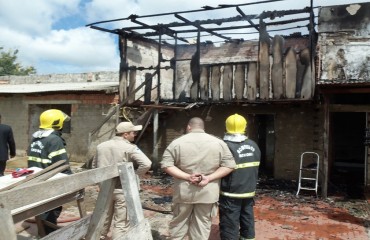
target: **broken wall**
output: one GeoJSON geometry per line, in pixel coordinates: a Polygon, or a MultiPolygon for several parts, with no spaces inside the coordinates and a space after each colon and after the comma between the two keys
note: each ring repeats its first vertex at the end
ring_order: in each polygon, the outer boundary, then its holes
{"type": "Polygon", "coordinates": [[[320,8],[318,24],[320,53],[319,55],[321,68],[320,78],[323,82],[328,81],[345,81],[349,80],[370,81],[370,58],[369,54],[370,50],[370,3],[362,3],[358,4],[349,4],[320,8]]]}
{"type": "MultiPolygon", "coordinates": [[[[247,100],[252,101],[259,100],[294,99],[311,99],[314,93],[314,78],[312,72],[309,45],[309,37],[298,36],[280,37],[281,41],[280,46],[272,41],[267,50],[267,56],[265,63],[267,70],[265,80],[261,80],[261,58],[259,54],[261,50],[258,41],[251,41],[229,42],[217,45],[212,43],[200,43],[199,66],[197,62],[196,45],[178,45],[175,52],[174,46],[168,45],[163,45],[161,66],[167,68],[161,70],[160,86],[161,90],[161,101],[195,101],[199,100],[208,101],[230,101],[247,100]]],[[[132,70],[128,73],[130,77],[129,84],[133,83],[136,87],[145,80],[145,73],[154,71],[158,61],[158,46],[157,42],[132,39],[128,44],[128,51],[127,55],[129,67],[144,68],[153,67],[153,70],[132,70]]],[[[151,99],[154,103],[157,96],[156,88],[158,79],[156,74],[152,82],[153,89],[151,99]]],[[[136,99],[142,99],[144,88],[134,95],[136,99]]]]}

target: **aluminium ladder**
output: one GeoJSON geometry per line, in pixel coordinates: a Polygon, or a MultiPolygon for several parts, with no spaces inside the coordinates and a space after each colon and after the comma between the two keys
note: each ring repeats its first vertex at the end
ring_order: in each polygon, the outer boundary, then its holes
{"type": "Polygon", "coordinates": [[[299,178],[298,189],[296,195],[297,197],[301,189],[315,191],[317,197],[319,166],[319,155],[315,152],[303,152],[301,155],[300,165],[299,178]],[[307,185],[303,184],[303,187],[302,185],[302,181],[309,184],[307,185]],[[309,158],[307,157],[312,156],[309,158]]]}

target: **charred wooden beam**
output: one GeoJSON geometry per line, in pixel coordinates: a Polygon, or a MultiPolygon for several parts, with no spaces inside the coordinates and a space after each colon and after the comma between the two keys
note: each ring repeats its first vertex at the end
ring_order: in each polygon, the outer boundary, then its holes
{"type": "Polygon", "coordinates": [[[165,66],[161,67],[155,66],[144,67],[130,66],[125,66],[127,67],[123,67],[120,69],[127,70],[131,70],[131,71],[135,70],[139,71],[150,70],[163,69],[168,70],[172,68],[171,66],[165,66]]]}
{"type": "MultiPolygon", "coordinates": [[[[247,20],[243,18],[253,19],[257,19],[259,15],[255,14],[251,14],[253,15],[246,15],[245,17],[241,16],[236,16],[227,18],[217,19],[198,20],[197,22],[201,25],[210,24],[215,24],[220,25],[223,23],[232,22],[236,22],[245,20],[247,20]]],[[[161,24],[161,26],[170,28],[177,27],[184,27],[189,26],[189,23],[183,22],[174,22],[166,24],[161,24]]],[[[128,31],[135,30],[139,30],[148,29],[148,27],[140,26],[133,26],[135,27],[130,27],[122,28],[122,30],[128,31]]],[[[150,27],[154,27],[157,25],[150,25],[150,27]]]]}
{"type": "MultiPolygon", "coordinates": [[[[304,17],[306,18],[297,18],[290,20],[285,20],[273,22],[264,23],[267,25],[265,26],[273,26],[286,24],[303,21],[307,21],[311,18],[307,17],[304,17]]],[[[246,28],[250,28],[254,26],[248,25],[241,25],[239,26],[222,27],[218,28],[208,28],[209,31],[215,31],[230,30],[246,28]]],[[[180,30],[176,32],[178,33],[182,33],[197,32],[197,30],[191,29],[187,30],[180,30]]],[[[257,26],[258,27],[260,27],[259,23],[257,26]]]]}
{"type": "Polygon", "coordinates": [[[264,11],[264,12],[260,14],[259,18],[262,19],[271,18],[269,19],[273,20],[278,17],[281,17],[289,15],[293,15],[303,13],[310,13],[311,9],[310,7],[305,7],[307,8],[299,9],[289,10],[271,11],[264,11]]]}
{"type": "Polygon", "coordinates": [[[86,25],[87,27],[92,26],[97,24],[113,22],[118,21],[130,20],[140,18],[146,18],[162,16],[170,15],[175,14],[190,13],[206,11],[221,9],[239,6],[255,5],[265,3],[276,2],[283,1],[285,0],[265,0],[267,1],[262,1],[249,3],[239,4],[221,4],[217,7],[210,7],[208,6],[201,9],[173,12],[164,13],[147,15],[140,16],[136,15],[133,14],[128,17],[101,21],[92,23],[86,25]]]}
{"type": "Polygon", "coordinates": [[[231,38],[230,37],[226,37],[213,31],[211,31],[201,26],[202,25],[198,23],[200,22],[195,21],[197,22],[192,22],[189,20],[177,14],[175,14],[175,17],[195,27],[201,31],[204,31],[216,36],[227,40],[231,40],[231,38]]]}
{"type": "Polygon", "coordinates": [[[89,26],[90,28],[102,31],[111,33],[118,34],[118,31],[116,30],[110,30],[105,28],[94,26],[89,26]]]}
{"type": "Polygon", "coordinates": [[[189,42],[185,39],[180,37],[177,37],[176,32],[172,30],[167,27],[165,27],[162,25],[151,26],[142,22],[139,21],[135,19],[132,19],[132,23],[133,22],[140,25],[144,26],[148,28],[150,28],[158,32],[157,35],[165,34],[173,38],[175,38],[184,42],[188,43],[189,42]]]}
{"type": "Polygon", "coordinates": [[[252,27],[253,27],[258,31],[259,31],[259,27],[250,20],[252,19],[249,19],[245,13],[237,6],[236,9],[239,13],[241,16],[245,17],[248,22],[249,22],[252,27]]]}

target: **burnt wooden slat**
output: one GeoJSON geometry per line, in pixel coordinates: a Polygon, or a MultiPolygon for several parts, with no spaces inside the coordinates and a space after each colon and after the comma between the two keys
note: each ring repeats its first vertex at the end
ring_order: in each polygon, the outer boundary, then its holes
{"type": "Polygon", "coordinates": [[[201,67],[200,84],[199,86],[200,90],[200,98],[203,100],[208,100],[209,96],[209,67],[207,66],[203,66],[201,67]]]}
{"type": "Polygon", "coordinates": [[[245,65],[243,64],[236,64],[235,67],[234,86],[235,91],[235,95],[236,99],[241,100],[243,97],[245,85],[245,65]]]}
{"type": "Polygon", "coordinates": [[[200,68],[200,64],[199,59],[197,51],[192,57],[191,61],[190,62],[190,67],[192,79],[193,81],[190,90],[190,98],[193,100],[197,100],[198,98],[199,85],[200,77],[200,73],[201,69],[200,68]]]}
{"type": "Polygon", "coordinates": [[[247,81],[247,99],[250,100],[255,100],[257,95],[257,63],[255,62],[251,62],[248,64],[247,81]]]}
{"type": "Polygon", "coordinates": [[[311,84],[312,78],[312,68],[311,63],[310,52],[308,48],[304,48],[300,53],[300,60],[301,62],[304,66],[304,71],[302,80],[301,97],[303,99],[310,99],[312,96],[312,82],[311,84]]]}
{"type": "Polygon", "coordinates": [[[220,99],[220,83],[221,77],[220,66],[212,66],[211,71],[212,71],[211,76],[211,92],[212,100],[217,101],[221,100],[220,99]]]}
{"type": "Polygon", "coordinates": [[[259,98],[262,99],[268,99],[269,95],[269,90],[270,70],[270,62],[269,57],[270,43],[270,39],[268,33],[267,33],[265,24],[261,21],[260,22],[260,28],[259,49],[259,98]]]}
{"type": "Polygon", "coordinates": [[[301,96],[302,83],[305,67],[302,63],[298,54],[297,59],[297,67],[296,84],[296,93],[295,97],[298,98],[302,97],[301,96]]]}
{"type": "Polygon", "coordinates": [[[272,50],[273,61],[272,66],[271,78],[272,84],[273,98],[275,99],[279,99],[283,98],[283,47],[284,41],[283,37],[279,36],[280,35],[275,35],[273,39],[272,50]]]}
{"type": "Polygon", "coordinates": [[[285,89],[286,97],[289,98],[295,98],[296,86],[297,66],[296,54],[292,48],[288,48],[285,58],[285,89]]]}
{"type": "Polygon", "coordinates": [[[223,75],[223,98],[225,101],[229,101],[232,100],[232,90],[233,72],[233,66],[231,65],[226,65],[224,66],[223,75]]]}

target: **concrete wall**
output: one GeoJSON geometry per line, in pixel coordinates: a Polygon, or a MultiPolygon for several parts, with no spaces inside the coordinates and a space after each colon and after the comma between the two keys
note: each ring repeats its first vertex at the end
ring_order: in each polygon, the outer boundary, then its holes
{"type": "Polygon", "coordinates": [[[16,143],[17,151],[17,155],[21,156],[25,156],[26,152],[33,129],[37,129],[39,124],[38,122],[39,112],[29,112],[31,107],[36,105],[41,108],[49,108],[56,104],[71,104],[71,133],[64,133],[63,136],[66,140],[67,144],[67,150],[72,161],[80,162],[84,162],[92,155],[96,145],[101,142],[110,138],[114,133],[114,129],[116,122],[115,116],[110,120],[94,135],[90,138],[89,133],[101,123],[109,111],[115,106],[110,104],[115,102],[116,94],[92,93],[83,93],[79,94],[54,94],[30,95],[26,96],[20,94],[0,97],[0,106],[3,123],[12,126],[16,143]],[[32,121],[32,125],[28,124],[32,121]]]}

